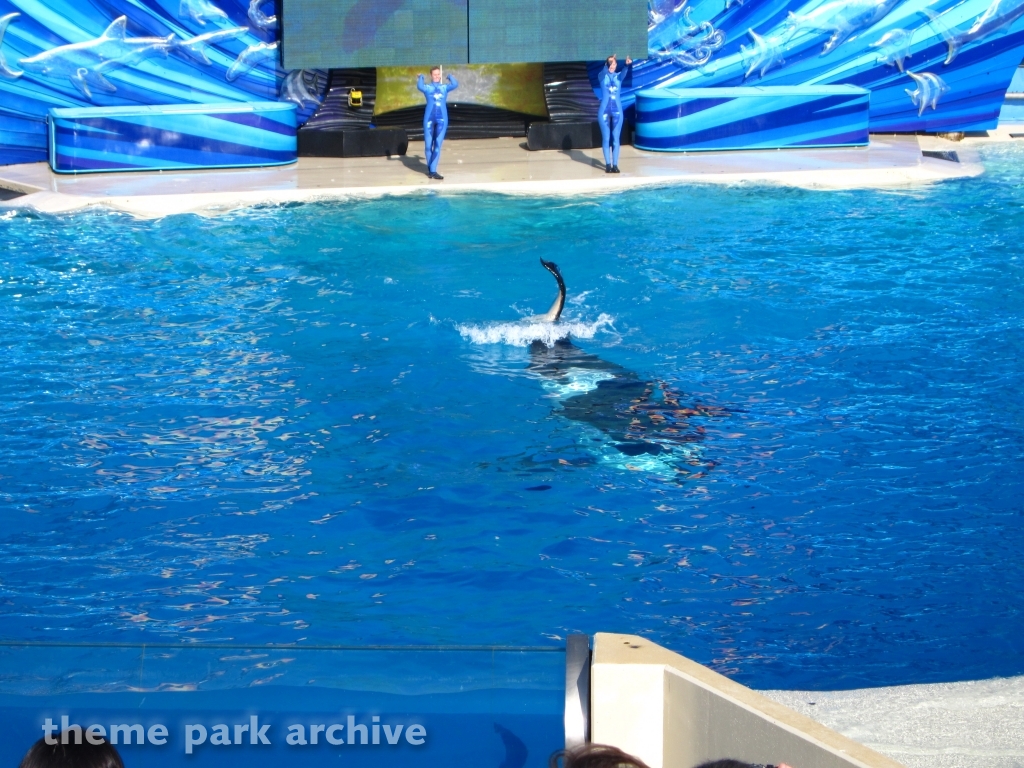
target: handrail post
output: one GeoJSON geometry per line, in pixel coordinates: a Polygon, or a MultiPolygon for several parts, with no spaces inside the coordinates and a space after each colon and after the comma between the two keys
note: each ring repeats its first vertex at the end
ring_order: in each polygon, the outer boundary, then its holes
{"type": "Polygon", "coordinates": [[[590,684],[591,658],[590,637],[584,634],[572,634],[567,636],[566,649],[566,672],[564,722],[565,736],[565,749],[571,749],[585,745],[590,739],[590,684]]]}

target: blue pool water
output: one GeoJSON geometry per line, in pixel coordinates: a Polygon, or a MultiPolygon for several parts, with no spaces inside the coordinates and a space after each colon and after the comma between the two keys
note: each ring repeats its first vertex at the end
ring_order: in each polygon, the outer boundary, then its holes
{"type": "Polygon", "coordinates": [[[215,217],[177,216],[150,222],[102,212],[50,217],[11,212],[0,217],[0,618],[5,639],[332,644],[479,643],[558,646],[568,632],[638,632],[756,687],[832,688],[1024,674],[1021,550],[1024,546],[1023,263],[1024,150],[1006,144],[985,150],[985,177],[899,191],[814,192],[770,187],[672,187],[585,198],[434,195],[264,208],[215,217]],[[557,260],[570,288],[564,322],[575,331],[576,363],[524,346],[540,332],[515,321],[548,308],[555,288],[539,257],[557,260]],[[658,446],[634,456],[619,449],[630,445],[658,446]]]}

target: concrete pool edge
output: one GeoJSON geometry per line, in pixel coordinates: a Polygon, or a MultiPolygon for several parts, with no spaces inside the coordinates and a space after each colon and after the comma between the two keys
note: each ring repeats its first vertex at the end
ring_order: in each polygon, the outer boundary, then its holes
{"type": "MultiPolygon", "coordinates": [[[[877,189],[899,188],[981,175],[984,171],[974,146],[926,137],[873,135],[869,148],[663,154],[623,147],[620,175],[604,173],[599,150],[526,152],[516,139],[453,141],[446,143],[447,181],[431,183],[420,172],[416,153],[403,158],[302,158],[295,166],[231,171],[94,174],[74,177],[54,175],[45,164],[0,167],[0,186],[25,194],[0,205],[54,214],[94,208],[113,209],[144,219],[184,213],[212,215],[263,205],[371,198],[428,192],[450,194],[482,193],[563,197],[610,194],[642,187],[705,184],[784,186],[816,190],[877,189]],[[936,141],[947,151],[956,151],[959,161],[922,156],[922,150],[936,141]]],[[[411,154],[421,148],[413,143],[411,154]]]]}
{"type": "Polygon", "coordinates": [[[1020,714],[1024,708],[1024,675],[957,682],[915,684],[833,691],[765,690],[760,693],[912,768],[1010,768],[1024,764],[1024,741],[1020,736],[1020,714]]]}

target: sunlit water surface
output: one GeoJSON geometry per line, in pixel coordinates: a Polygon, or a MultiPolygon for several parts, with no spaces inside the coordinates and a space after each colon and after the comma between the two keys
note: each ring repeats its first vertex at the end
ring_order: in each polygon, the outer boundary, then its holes
{"type": "Polygon", "coordinates": [[[430,194],[141,221],[103,211],[55,217],[0,214],[0,620],[4,639],[332,644],[483,643],[556,645],[570,632],[621,631],[642,634],[760,687],[829,688],[1023,674],[1023,470],[1024,150],[1006,144],[986,150],[987,176],[902,191],[813,192],[761,186],[653,188],[610,196],[542,199],[430,194]],[[526,344],[550,330],[515,322],[548,307],[555,287],[538,258],[557,260],[570,288],[564,322],[591,363],[568,377],[548,376],[526,344]],[[566,418],[568,398],[600,392],[600,380],[618,374],[648,387],[656,409],[637,421],[666,453],[622,454],[629,437],[600,429],[637,403],[607,402],[594,419],[566,418]]]}

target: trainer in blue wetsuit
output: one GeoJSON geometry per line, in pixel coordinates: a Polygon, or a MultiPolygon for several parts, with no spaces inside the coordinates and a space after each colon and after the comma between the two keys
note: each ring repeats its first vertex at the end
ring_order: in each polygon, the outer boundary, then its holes
{"type": "Polygon", "coordinates": [[[431,71],[431,82],[426,83],[423,76],[419,75],[417,87],[425,95],[427,103],[423,121],[428,178],[443,179],[437,172],[441,149],[446,131],[448,119],[446,104],[447,94],[458,87],[458,82],[449,74],[447,78],[448,84],[441,83],[440,67],[433,67],[431,71]]]}
{"type": "Polygon", "coordinates": [[[600,76],[601,99],[598,112],[598,117],[602,134],[602,145],[607,173],[619,173],[618,164],[623,114],[620,99],[622,83],[632,64],[632,59],[627,57],[625,70],[617,71],[617,61],[614,55],[606,59],[606,65],[600,76]]]}

